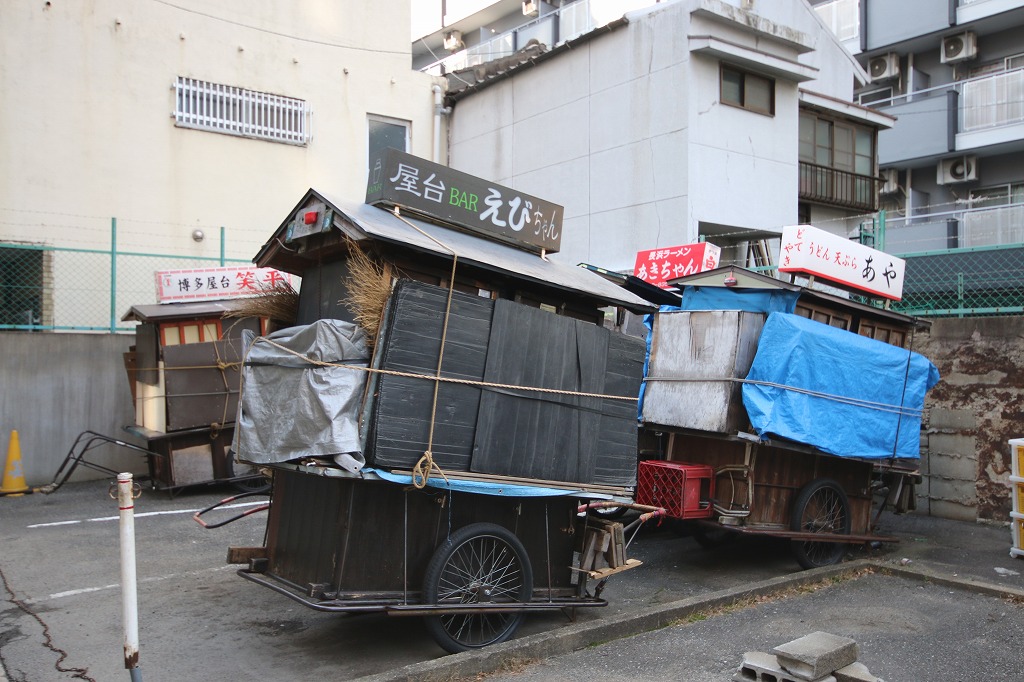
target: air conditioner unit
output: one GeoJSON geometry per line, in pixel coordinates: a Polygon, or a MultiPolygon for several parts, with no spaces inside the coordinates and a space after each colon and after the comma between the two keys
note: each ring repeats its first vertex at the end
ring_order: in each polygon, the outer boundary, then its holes
{"type": "Polygon", "coordinates": [[[894,78],[900,75],[900,62],[898,54],[890,52],[886,54],[877,56],[870,59],[868,63],[868,71],[872,82],[894,78]]]}
{"type": "Polygon", "coordinates": [[[528,16],[538,16],[539,12],[539,2],[531,0],[524,0],[522,3],[522,11],[523,15],[528,16]]]}
{"type": "Polygon", "coordinates": [[[941,185],[952,184],[976,180],[978,176],[977,169],[977,156],[963,156],[941,160],[938,165],[937,170],[937,183],[941,185]]]}
{"type": "Polygon", "coordinates": [[[453,52],[457,51],[463,48],[464,44],[462,40],[462,35],[460,31],[454,30],[449,32],[445,33],[443,43],[444,49],[453,52]]]}
{"type": "Polygon", "coordinates": [[[899,188],[899,184],[898,169],[894,168],[881,170],[882,184],[879,190],[881,194],[892,194],[898,192],[899,188]]]}
{"type": "Polygon", "coordinates": [[[964,33],[946,37],[942,40],[940,60],[943,63],[955,63],[972,59],[977,56],[977,43],[976,34],[968,31],[964,33]]]}

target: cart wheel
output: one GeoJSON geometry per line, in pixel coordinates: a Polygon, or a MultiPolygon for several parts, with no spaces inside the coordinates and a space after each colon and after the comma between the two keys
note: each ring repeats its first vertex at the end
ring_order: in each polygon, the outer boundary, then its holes
{"type": "Polygon", "coordinates": [[[250,478],[234,481],[230,484],[238,491],[244,493],[266,493],[270,491],[271,487],[271,482],[268,477],[260,473],[259,468],[255,465],[244,463],[232,463],[232,477],[252,476],[250,478]]]}
{"type": "Polygon", "coordinates": [[[609,520],[621,518],[630,509],[627,507],[602,507],[600,508],[593,508],[588,510],[588,513],[598,518],[609,520]]]}
{"type": "MultiPolygon", "coordinates": [[[[837,481],[822,478],[814,480],[801,490],[793,504],[791,520],[791,530],[802,532],[840,534],[849,534],[851,526],[850,507],[847,496],[837,481]]],[[[845,553],[846,543],[793,540],[791,544],[794,555],[800,565],[807,569],[835,564],[841,561],[845,553]]]]}
{"type": "MultiPolygon", "coordinates": [[[[532,599],[533,583],[532,570],[525,548],[515,535],[503,527],[488,523],[477,523],[459,529],[437,549],[429,563],[425,574],[423,596],[426,604],[468,604],[485,602],[502,603],[528,602],[532,599]]],[[[428,631],[442,648],[451,653],[477,649],[509,639],[524,619],[525,612],[506,612],[433,616],[425,619],[428,631]]]]}

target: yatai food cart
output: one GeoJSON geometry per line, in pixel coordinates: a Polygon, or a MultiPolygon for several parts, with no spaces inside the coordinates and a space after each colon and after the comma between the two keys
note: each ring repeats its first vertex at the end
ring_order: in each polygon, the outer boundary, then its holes
{"type": "Polygon", "coordinates": [[[605,327],[606,308],[622,307],[643,314],[653,306],[586,269],[558,264],[546,258],[559,247],[563,214],[558,205],[392,150],[372,166],[367,203],[352,203],[309,189],[255,258],[255,263],[302,277],[295,327],[247,340],[234,449],[239,460],[268,471],[273,482],[265,546],[231,549],[230,560],[249,565],[240,574],[319,611],[425,616],[431,634],[448,652],[477,648],[509,638],[528,611],[604,605],[599,593],[606,577],[640,563],[625,557],[622,525],[579,515],[579,500],[631,501],[637,466],[636,401],[642,375],[644,342],[605,327]]]}
{"type": "Polygon", "coordinates": [[[839,562],[850,545],[893,539],[874,534],[877,517],[884,508],[913,509],[924,395],[938,380],[937,368],[911,349],[918,320],[872,303],[872,299],[899,300],[904,266],[899,259],[806,225],[784,229],[779,271],[830,285],[829,290],[804,286],[734,267],[722,267],[668,281],[683,297],[679,306],[665,306],[653,317],[640,415],[647,448],[657,454],[639,465],[636,502],[667,508],[670,517],[689,522],[698,541],[709,545],[742,533],[790,538],[797,561],[807,568],[839,562]],[[854,298],[834,287],[854,291],[854,298]]]}

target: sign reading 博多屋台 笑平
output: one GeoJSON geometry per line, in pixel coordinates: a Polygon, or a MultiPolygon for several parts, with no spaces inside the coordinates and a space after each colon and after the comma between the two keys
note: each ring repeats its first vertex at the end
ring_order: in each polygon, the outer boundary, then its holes
{"type": "Polygon", "coordinates": [[[400,207],[455,227],[471,231],[533,251],[558,252],[564,211],[563,207],[394,149],[387,149],[383,155],[371,162],[365,203],[400,207]]]}
{"type": "Polygon", "coordinates": [[[848,287],[891,300],[901,300],[905,271],[905,261],[889,254],[860,244],[809,225],[796,225],[783,228],[779,261],[779,271],[812,275],[848,287]]]}

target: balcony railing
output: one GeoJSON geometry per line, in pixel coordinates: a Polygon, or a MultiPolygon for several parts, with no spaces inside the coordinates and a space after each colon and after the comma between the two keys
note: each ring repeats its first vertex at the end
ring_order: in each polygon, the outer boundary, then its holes
{"type": "Polygon", "coordinates": [[[1000,207],[968,209],[896,218],[889,216],[886,221],[887,244],[895,251],[910,253],[949,248],[967,248],[990,247],[1024,243],[1024,204],[1012,204],[1000,207]]]}
{"type": "Polygon", "coordinates": [[[873,211],[877,209],[877,202],[879,183],[877,178],[801,161],[799,167],[799,196],[803,200],[864,211],[873,211]]]}
{"type": "Polygon", "coordinates": [[[1024,68],[965,81],[960,84],[960,132],[967,132],[1010,125],[1024,121],[1024,68]]]}
{"type": "Polygon", "coordinates": [[[550,48],[606,25],[623,16],[626,12],[655,4],[660,0],[620,0],[615,3],[579,0],[538,17],[502,34],[437,61],[420,70],[436,76],[475,66],[510,55],[526,46],[532,38],[550,48]]]}

